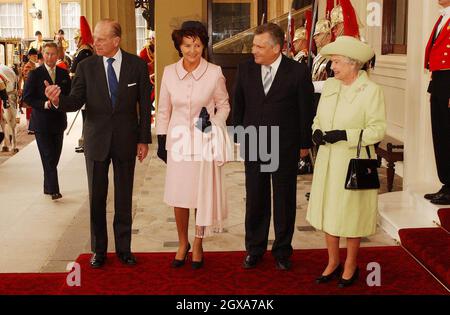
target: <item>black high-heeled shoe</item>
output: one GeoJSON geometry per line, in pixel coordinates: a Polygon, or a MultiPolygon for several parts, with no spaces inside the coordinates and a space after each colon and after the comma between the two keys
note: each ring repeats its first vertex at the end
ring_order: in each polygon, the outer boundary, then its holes
{"type": "Polygon", "coordinates": [[[351,286],[358,278],[359,276],[359,268],[357,267],[354,273],[350,279],[345,279],[341,277],[338,284],[339,288],[343,288],[351,286]]]}
{"type": "Polygon", "coordinates": [[[192,269],[196,270],[202,268],[204,263],[203,252],[202,250],[202,257],[200,261],[196,261],[192,260],[191,267],[192,265],[192,269]]]}
{"type": "Polygon", "coordinates": [[[183,266],[187,260],[189,251],[191,248],[190,244],[188,242],[188,247],[185,254],[184,259],[180,260],[176,259],[173,260],[171,264],[173,268],[178,268],[183,266]]]}
{"type": "Polygon", "coordinates": [[[323,283],[327,283],[329,282],[335,278],[340,276],[342,272],[343,268],[341,264],[339,264],[335,269],[335,270],[328,275],[321,275],[320,277],[316,278],[316,283],[319,284],[323,283]]]}
{"type": "Polygon", "coordinates": [[[191,263],[192,269],[196,270],[202,268],[204,263],[203,257],[202,260],[198,262],[194,261],[192,261],[192,265],[191,263]]]}

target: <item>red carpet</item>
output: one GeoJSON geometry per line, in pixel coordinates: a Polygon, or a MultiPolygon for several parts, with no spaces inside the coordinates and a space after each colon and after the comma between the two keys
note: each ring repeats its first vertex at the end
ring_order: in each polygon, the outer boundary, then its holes
{"type": "Polygon", "coordinates": [[[402,245],[420,261],[439,279],[448,287],[450,287],[450,235],[444,229],[438,228],[416,228],[414,229],[403,229],[399,231],[402,245]]]}
{"type": "MultiPolygon", "coordinates": [[[[65,285],[65,274],[55,275],[46,279],[40,275],[26,275],[17,278],[13,275],[0,275],[0,294],[42,294],[89,295],[99,294],[136,295],[305,295],[344,294],[379,295],[443,295],[449,293],[419,265],[401,247],[380,247],[376,248],[362,248],[360,254],[361,277],[358,283],[351,288],[339,289],[336,281],[323,285],[315,285],[314,278],[322,272],[327,260],[326,250],[296,250],[292,258],[294,268],[289,272],[275,271],[273,258],[267,253],[262,264],[253,270],[242,270],[241,265],[244,252],[205,252],[205,268],[194,271],[188,264],[180,269],[170,268],[174,253],[145,253],[136,255],[139,263],[134,267],[128,267],[121,264],[112,253],[104,268],[99,270],[94,270],[89,267],[89,254],[82,255],[77,259],[81,266],[81,287],[69,287],[65,285]],[[366,267],[369,262],[378,262],[381,266],[381,287],[368,287],[365,280],[368,273],[366,267]],[[38,285],[28,284],[30,280],[38,285]]],[[[341,251],[344,259],[345,251],[341,251]]]]}
{"type": "Polygon", "coordinates": [[[438,210],[438,214],[440,221],[442,227],[448,231],[450,231],[450,208],[445,208],[447,209],[440,209],[438,210]]]}
{"type": "Polygon", "coordinates": [[[67,275],[63,273],[54,273],[52,274],[0,274],[0,295],[55,295],[60,294],[67,275]]]}

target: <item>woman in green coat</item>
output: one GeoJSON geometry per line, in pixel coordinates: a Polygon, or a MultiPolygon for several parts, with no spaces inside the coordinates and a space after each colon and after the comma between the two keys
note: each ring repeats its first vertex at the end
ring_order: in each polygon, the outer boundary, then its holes
{"type": "Polygon", "coordinates": [[[344,287],[351,285],[358,277],[357,257],[361,237],[372,235],[376,232],[378,190],[345,190],[345,182],[349,161],[357,156],[357,147],[361,130],[363,130],[362,145],[362,158],[368,157],[364,147],[369,146],[371,157],[375,157],[374,144],[380,142],[384,137],[386,128],[385,107],[382,89],[368,78],[367,73],[361,69],[374,55],[373,49],[364,43],[353,37],[343,36],[321,50],[322,55],[331,57],[335,77],[326,81],[313,125],[313,141],[320,146],[316,161],[311,193],[307,215],[308,222],[317,229],[325,232],[329,259],[328,264],[322,275],[317,278],[316,283],[325,283],[340,275],[339,286],[344,287]],[[347,237],[347,256],[344,267],[339,263],[339,237],[347,237]]]}

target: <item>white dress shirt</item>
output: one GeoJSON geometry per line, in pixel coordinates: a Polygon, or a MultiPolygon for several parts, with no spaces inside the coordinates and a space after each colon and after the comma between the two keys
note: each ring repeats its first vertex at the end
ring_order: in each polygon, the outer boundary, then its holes
{"type": "MultiPolygon", "coordinates": [[[[118,51],[112,58],[116,59],[115,60],[112,65],[115,72],[116,73],[117,81],[120,82],[120,73],[122,61],[122,53],[120,48],[118,51]]],[[[107,72],[108,74],[108,65],[109,67],[108,61],[109,57],[103,57],[103,61],[105,69],[106,78],[107,80],[108,88],[109,90],[109,84],[108,77],[107,72]]]]}
{"type": "Polygon", "coordinates": [[[441,16],[443,16],[443,17],[438,27],[436,35],[437,34],[439,34],[444,26],[445,26],[448,21],[450,17],[450,6],[447,7],[442,9],[441,12],[441,16]]]}
{"type": "Polygon", "coordinates": [[[274,80],[279,67],[282,59],[282,54],[279,55],[279,56],[272,64],[267,66],[263,65],[261,67],[262,81],[263,83],[267,72],[271,71],[272,78],[272,81],[269,86],[268,89],[269,90],[274,80]]]}

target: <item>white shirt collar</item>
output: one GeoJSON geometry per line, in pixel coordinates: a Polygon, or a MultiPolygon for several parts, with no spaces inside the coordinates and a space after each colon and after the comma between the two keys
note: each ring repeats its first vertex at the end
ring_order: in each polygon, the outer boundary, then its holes
{"type": "Polygon", "coordinates": [[[441,16],[449,16],[450,14],[450,6],[449,6],[445,8],[442,8],[440,11],[441,16]]]}
{"type": "Polygon", "coordinates": [[[271,72],[274,76],[276,74],[279,67],[281,63],[282,58],[282,54],[278,55],[280,56],[270,65],[262,67],[267,71],[270,66],[271,68],[271,72]]]}
{"type": "MultiPolygon", "coordinates": [[[[112,58],[116,59],[115,60],[114,64],[120,64],[122,60],[122,52],[120,48],[117,52],[112,58]]],[[[109,57],[103,56],[103,60],[106,65],[108,58],[109,60],[109,57]]]]}
{"type": "MultiPolygon", "coordinates": [[[[49,73],[50,75],[50,73],[52,69],[52,68],[50,68],[44,61],[44,65],[47,70],[49,73]]],[[[56,64],[55,67],[53,69],[57,70],[56,69],[56,64]]]]}

